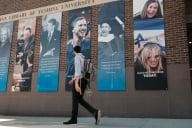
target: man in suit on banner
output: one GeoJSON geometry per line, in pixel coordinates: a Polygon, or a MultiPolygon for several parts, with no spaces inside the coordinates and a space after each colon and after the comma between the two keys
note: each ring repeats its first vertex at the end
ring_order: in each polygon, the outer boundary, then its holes
{"type": "Polygon", "coordinates": [[[52,56],[57,57],[59,54],[59,50],[60,46],[59,48],[60,44],[59,46],[60,40],[60,32],[61,31],[57,30],[57,26],[58,24],[55,18],[53,18],[49,20],[47,24],[47,30],[42,33],[41,40],[41,45],[42,49],[41,54],[42,57],[48,57],[52,56]]]}

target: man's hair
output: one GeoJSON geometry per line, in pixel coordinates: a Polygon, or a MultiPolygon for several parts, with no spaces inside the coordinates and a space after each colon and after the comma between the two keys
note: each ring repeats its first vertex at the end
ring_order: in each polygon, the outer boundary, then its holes
{"type": "Polygon", "coordinates": [[[81,51],[81,47],[77,45],[77,47],[76,45],[73,49],[76,53],[80,53],[81,51]]]}
{"type": "Polygon", "coordinates": [[[78,16],[80,17],[76,17],[71,24],[72,27],[74,27],[78,21],[82,20],[86,20],[86,18],[82,16],[78,16]]]}
{"type": "Polygon", "coordinates": [[[27,30],[31,33],[31,28],[27,27],[27,28],[24,29],[27,30]]]}
{"type": "Polygon", "coordinates": [[[51,23],[51,24],[56,26],[57,22],[55,18],[50,19],[48,22],[51,23]]]}

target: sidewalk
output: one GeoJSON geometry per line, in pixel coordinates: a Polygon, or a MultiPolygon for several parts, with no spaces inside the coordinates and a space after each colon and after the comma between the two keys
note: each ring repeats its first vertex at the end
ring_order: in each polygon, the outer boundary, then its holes
{"type": "Polygon", "coordinates": [[[78,120],[78,124],[76,125],[63,125],[62,122],[67,120],[70,118],[62,117],[38,117],[30,116],[32,117],[24,116],[6,116],[0,115],[0,128],[192,128],[192,119],[168,119],[140,118],[118,118],[102,117],[99,125],[94,125],[95,121],[94,118],[88,117],[79,117],[78,120]]]}

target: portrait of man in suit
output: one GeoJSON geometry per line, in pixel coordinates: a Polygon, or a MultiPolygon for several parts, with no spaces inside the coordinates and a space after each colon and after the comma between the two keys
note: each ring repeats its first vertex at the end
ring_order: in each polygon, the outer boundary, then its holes
{"type": "Polygon", "coordinates": [[[10,49],[11,45],[11,37],[9,36],[11,36],[10,32],[10,28],[8,27],[2,27],[0,30],[0,58],[3,57],[9,56],[10,49]]]}
{"type": "Polygon", "coordinates": [[[47,23],[46,30],[42,32],[41,39],[41,57],[59,56],[57,55],[59,55],[60,37],[60,32],[57,28],[58,24],[57,20],[54,18],[50,18],[52,19],[49,19],[47,23]]]}
{"type": "Polygon", "coordinates": [[[37,91],[43,92],[46,91],[57,91],[59,83],[58,84],[59,76],[59,66],[60,42],[61,25],[62,17],[62,12],[57,12],[59,13],[54,13],[47,15],[42,16],[42,23],[41,36],[39,57],[40,57],[39,61],[38,72],[37,87],[37,91]]]}

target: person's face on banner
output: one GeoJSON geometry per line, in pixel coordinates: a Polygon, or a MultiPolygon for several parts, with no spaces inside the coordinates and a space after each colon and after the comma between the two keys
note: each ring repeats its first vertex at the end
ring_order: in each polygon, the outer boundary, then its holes
{"type": "Polygon", "coordinates": [[[102,36],[106,36],[110,33],[111,29],[111,28],[108,23],[103,23],[101,26],[101,32],[102,36]]]}
{"type": "Polygon", "coordinates": [[[80,19],[82,20],[77,21],[75,25],[74,24],[73,33],[75,33],[78,37],[82,38],[86,36],[87,28],[87,23],[85,19],[80,19]]]}
{"type": "Polygon", "coordinates": [[[152,18],[157,14],[158,8],[158,3],[156,2],[154,2],[150,4],[149,5],[147,8],[147,18],[152,18]]]}
{"type": "Polygon", "coordinates": [[[48,32],[50,32],[54,30],[54,25],[53,24],[48,22],[47,24],[47,28],[48,32]]]}
{"type": "Polygon", "coordinates": [[[158,66],[160,59],[161,56],[160,56],[158,51],[156,51],[153,49],[148,51],[147,63],[151,69],[153,69],[157,67],[158,67],[158,66]]]}
{"type": "Polygon", "coordinates": [[[2,29],[0,35],[1,43],[5,43],[6,42],[8,37],[8,33],[6,29],[2,29]]]}
{"type": "Polygon", "coordinates": [[[31,35],[30,31],[25,29],[24,32],[24,39],[28,39],[31,35]]]}

